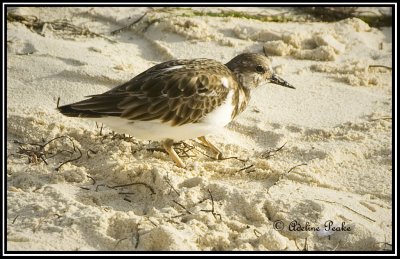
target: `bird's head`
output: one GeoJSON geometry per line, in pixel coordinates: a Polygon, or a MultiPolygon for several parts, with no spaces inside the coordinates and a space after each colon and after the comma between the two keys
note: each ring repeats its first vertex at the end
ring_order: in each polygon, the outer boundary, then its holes
{"type": "Polygon", "coordinates": [[[254,53],[244,53],[237,56],[227,63],[226,65],[237,77],[243,87],[250,89],[255,88],[259,86],[268,82],[290,88],[294,89],[296,88],[275,74],[271,66],[271,62],[269,58],[263,55],[254,53]]]}

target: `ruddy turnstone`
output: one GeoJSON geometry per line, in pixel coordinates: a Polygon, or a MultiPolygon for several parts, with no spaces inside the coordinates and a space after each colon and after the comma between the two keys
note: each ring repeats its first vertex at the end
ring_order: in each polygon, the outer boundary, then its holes
{"type": "Polygon", "coordinates": [[[129,134],[140,139],[160,141],[167,152],[179,167],[186,166],[174,150],[172,144],[176,141],[197,138],[214,152],[217,158],[222,158],[222,153],[212,144],[205,137],[226,125],[245,109],[250,98],[251,90],[269,81],[275,84],[294,89],[294,87],[273,73],[270,60],[265,55],[250,53],[245,53],[237,56],[226,64],[210,59],[172,60],[154,66],[138,75],[129,81],[101,94],[88,96],[89,99],[63,106],[57,108],[65,116],[90,118],[108,125],[117,132],[129,134]]]}

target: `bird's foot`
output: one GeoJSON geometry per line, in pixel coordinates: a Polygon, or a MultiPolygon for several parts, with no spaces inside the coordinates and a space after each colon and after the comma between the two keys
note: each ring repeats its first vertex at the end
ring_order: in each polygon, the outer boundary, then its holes
{"type": "Polygon", "coordinates": [[[173,140],[169,139],[165,140],[163,143],[164,150],[165,149],[171,158],[176,164],[178,167],[185,168],[185,165],[181,159],[177,154],[173,148],[172,146],[173,144],[173,140]]]}
{"type": "Polygon", "coordinates": [[[217,160],[222,160],[224,156],[223,155],[221,151],[215,146],[210,142],[203,136],[199,137],[198,138],[203,144],[211,149],[215,154],[214,158],[217,160]]]}

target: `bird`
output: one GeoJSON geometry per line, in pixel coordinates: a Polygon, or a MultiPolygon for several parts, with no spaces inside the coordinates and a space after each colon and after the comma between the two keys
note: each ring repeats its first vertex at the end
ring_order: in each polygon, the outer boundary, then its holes
{"type": "Polygon", "coordinates": [[[293,89],[296,88],[280,77],[273,71],[270,58],[264,55],[256,53],[243,53],[238,55],[225,64],[215,60],[203,58],[170,60],[156,65],[141,73],[130,80],[103,93],[94,95],[86,96],[88,99],[57,107],[63,115],[73,117],[88,118],[107,125],[115,131],[121,133],[128,134],[136,138],[144,140],[159,141],[177,166],[184,168],[185,164],[172,147],[175,142],[196,138],[213,152],[216,159],[223,159],[222,152],[205,137],[212,134],[224,127],[245,110],[249,102],[252,90],[269,82],[278,85],[293,89]]]}

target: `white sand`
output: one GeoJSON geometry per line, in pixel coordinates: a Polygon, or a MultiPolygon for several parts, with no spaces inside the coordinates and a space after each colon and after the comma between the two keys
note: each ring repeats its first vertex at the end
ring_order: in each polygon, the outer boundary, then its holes
{"type": "MultiPolygon", "coordinates": [[[[332,23],[291,22],[285,23],[263,22],[251,19],[198,16],[179,16],[189,11],[175,10],[148,14],[137,26],[114,35],[110,32],[134,21],[148,8],[19,8],[13,11],[21,15],[34,15],[44,22],[66,18],[74,25],[83,26],[108,38],[72,35],[49,24],[44,30],[36,31],[18,22],[7,23],[7,116],[7,250],[15,250],[248,250],[294,250],[303,249],[306,238],[309,250],[390,250],[392,232],[392,99],[391,70],[370,65],[391,66],[392,54],[391,28],[376,29],[357,19],[350,19],[332,23]],[[155,143],[137,140],[112,139],[110,128],[104,127],[101,137],[93,121],[64,117],[55,110],[58,96],[63,104],[83,99],[87,95],[101,93],[129,79],[155,64],[169,59],[207,57],[226,62],[236,55],[246,51],[262,52],[264,48],[270,55],[277,72],[298,89],[294,90],[269,84],[256,90],[246,111],[223,131],[209,137],[227,155],[249,160],[245,162],[234,159],[215,161],[201,154],[207,151],[194,141],[185,142],[196,146],[195,157],[184,158],[187,169],[177,168],[165,153],[146,149],[160,147],[155,143]],[[69,136],[84,155],[79,159],[63,165],[59,171],[54,170],[60,163],[79,156],[77,149],[72,155],[64,152],[52,158],[47,155],[47,165],[39,159],[28,163],[28,155],[18,155],[18,141],[28,143],[42,143],[58,136],[69,136]],[[291,221],[297,221],[304,227],[322,228],[329,219],[338,227],[343,223],[351,229],[344,231],[294,231],[288,228],[291,221]],[[264,156],[266,151],[279,148],[285,143],[284,147],[269,158],[264,156]],[[146,21],[157,19],[142,35],[138,30],[146,27],[146,21]],[[115,189],[107,187],[130,183],[143,183],[115,189]],[[209,190],[213,196],[214,214],[210,211],[212,207],[209,190]],[[89,149],[98,153],[86,155],[89,149]]],[[[45,146],[46,153],[73,149],[72,142],[65,137],[45,146]]],[[[246,8],[251,13],[277,13],[282,9],[264,8],[246,8]]],[[[27,150],[37,147],[23,145],[27,150]]]]}

